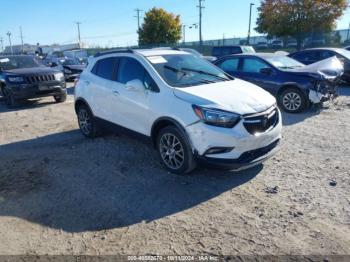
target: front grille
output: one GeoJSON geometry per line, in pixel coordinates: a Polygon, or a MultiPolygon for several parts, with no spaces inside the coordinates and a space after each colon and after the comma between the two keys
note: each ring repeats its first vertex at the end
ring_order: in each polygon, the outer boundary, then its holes
{"type": "Polygon", "coordinates": [[[50,75],[35,75],[26,77],[27,82],[31,84],[32,83],[44,82],[53,81],[55,80],[55,76],[52,74],[48,74],[50,75]]]}
{"type": "Polygon", "coordinates": [[[244,117],[244,123],[243,121],[244,126],[249,133],[253,135],[260,134],[258,133],[263,133],[271,129],[277,125],[279,121],[279,115],[277,107],[274,107],[262,113],[244,117]]]}

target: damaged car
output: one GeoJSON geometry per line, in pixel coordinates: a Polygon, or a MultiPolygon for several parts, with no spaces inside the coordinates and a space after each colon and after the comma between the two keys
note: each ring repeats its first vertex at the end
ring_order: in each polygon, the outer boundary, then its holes
{"type": "Polygon", "coordinates": [[[82,62],[77,59],[66,58],[62,60],[58,60],[57,63],[54,62],[50,64],[50,66],[62,71],[64,74],[66,81],[74,81],[82,72],[85,68],[87,63],[83,62],[82,62]]]}
{"type": "Polygon", "coordinates": [[[285,55],[269,53],[257,53],[253,54],[233,55],[224,57],[215,62],[216,65],[230,75],[247,81],[257,85],[268,91],[276,97],[279,104],[285,112],[294,113],[298,113],[303,111],[313,104],[318,104],[336,97],[339,80],[344,71],[342,63],[335,57],[307,66],[285,55]]]}

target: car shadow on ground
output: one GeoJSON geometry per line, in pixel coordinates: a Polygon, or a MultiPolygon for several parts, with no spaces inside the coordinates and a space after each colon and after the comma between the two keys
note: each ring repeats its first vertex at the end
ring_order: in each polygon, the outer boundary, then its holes
{"type": "Polygon", "coordinates": [[[149,145],[124,136],[112,136],[90,140],[83,138],[78,130],[50,135],[35,139],[0,146],[0,155],[2,155],[2,164],[0,168],[0,216],[7,216],[18,217],[45,226],[70,232],[97,231],[128,226],[142,222],[147,223],[187,210],[201,204],[252,180],[262,169],[262,165],[246,171],[234,172],[200,168],[190,175],[186,176],[178,176],[167,173],[163,168],[154,150],[149,145]]]}
{"type": "Polygon", "coordinates": [[[289,126],[297,124],[304,121],[309,118],[313,117],[320,114],[323,110],[327,108],[328,107],[314,105],[312,107],[301,113],[294,114],[285,112],[281,110],[283,126],[289,126]]]}

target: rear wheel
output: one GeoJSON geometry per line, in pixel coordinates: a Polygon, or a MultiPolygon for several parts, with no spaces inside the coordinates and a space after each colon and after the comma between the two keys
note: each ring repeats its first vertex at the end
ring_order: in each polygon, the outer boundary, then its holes
{"type": "Polygon", "coordinates": [[[77,114],[78,122],[80,129],[83,135],[89,138],[94,138],[98,136],[98,128],[96,120],[90,110],[86,105],[80,105],[77,110],[77,114]]]}
{"type": "Polygon", "coordinates": [[[158,152],[163,163],[167,170],[172,173],[177,174],[186,174],[192,171],[196,167],[196,163],[190,146],[186,137],[179,129],[174,126],[169,126],[162,129],[159,133],[157,137],[157,146],[158,152]]]}
{"type": "Polygon", "coordinates": [[[282,106],[284,111],[291,113],[297,113],[301,112],[306,109],[308,103],[306,98],[304,94],[299,90],[295,88],[289,88],[285,90],[284,90],[280,96],[279,98],[279,102],[281,106],[282,106]]]}
{"type": "Polygon", "coordinates": [[[61,103],[66,101],[67,97],[67,94],[65,93],[63,94],[54,96],[54,98],[57,103],[61,103]]]}

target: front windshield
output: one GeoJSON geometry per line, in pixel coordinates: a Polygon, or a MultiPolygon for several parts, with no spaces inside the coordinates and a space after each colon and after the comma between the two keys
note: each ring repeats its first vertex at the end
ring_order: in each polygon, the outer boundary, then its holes
{"type": "Polygon", "coordinates": [[[24,68],[43,67],[44,65],[40,63],[37,59],[31,56],[10,56],[8,57],[0,57],[0,68],[3,70],[11,70],[24,68]]]}
{"type": "Polygon", "coordinates": [[[150,62],[160,75],[170,86],[177,87],[186,87],[198,85],[206,84],[231,80],[225,73],[215,66],[208,62],[202,59],[190,54],[177,54],[175,55],[171,55],[153,56],[147,57],[150,62]]]}
{"type": "Polygon", "coordinates": [[[285,56],[273,56],[271,57],[266,58],[267,61],[274,66],[279,69],[293,69],[303,67],[305,65],[289,57],[285,56]]]}
{"type": "Polygon", "coordinates": [[[196,56],[201,57],[202,55],[197,51],[193,49],[187,48],[183,48],[183,51],[190,53],[196,56]]]}

